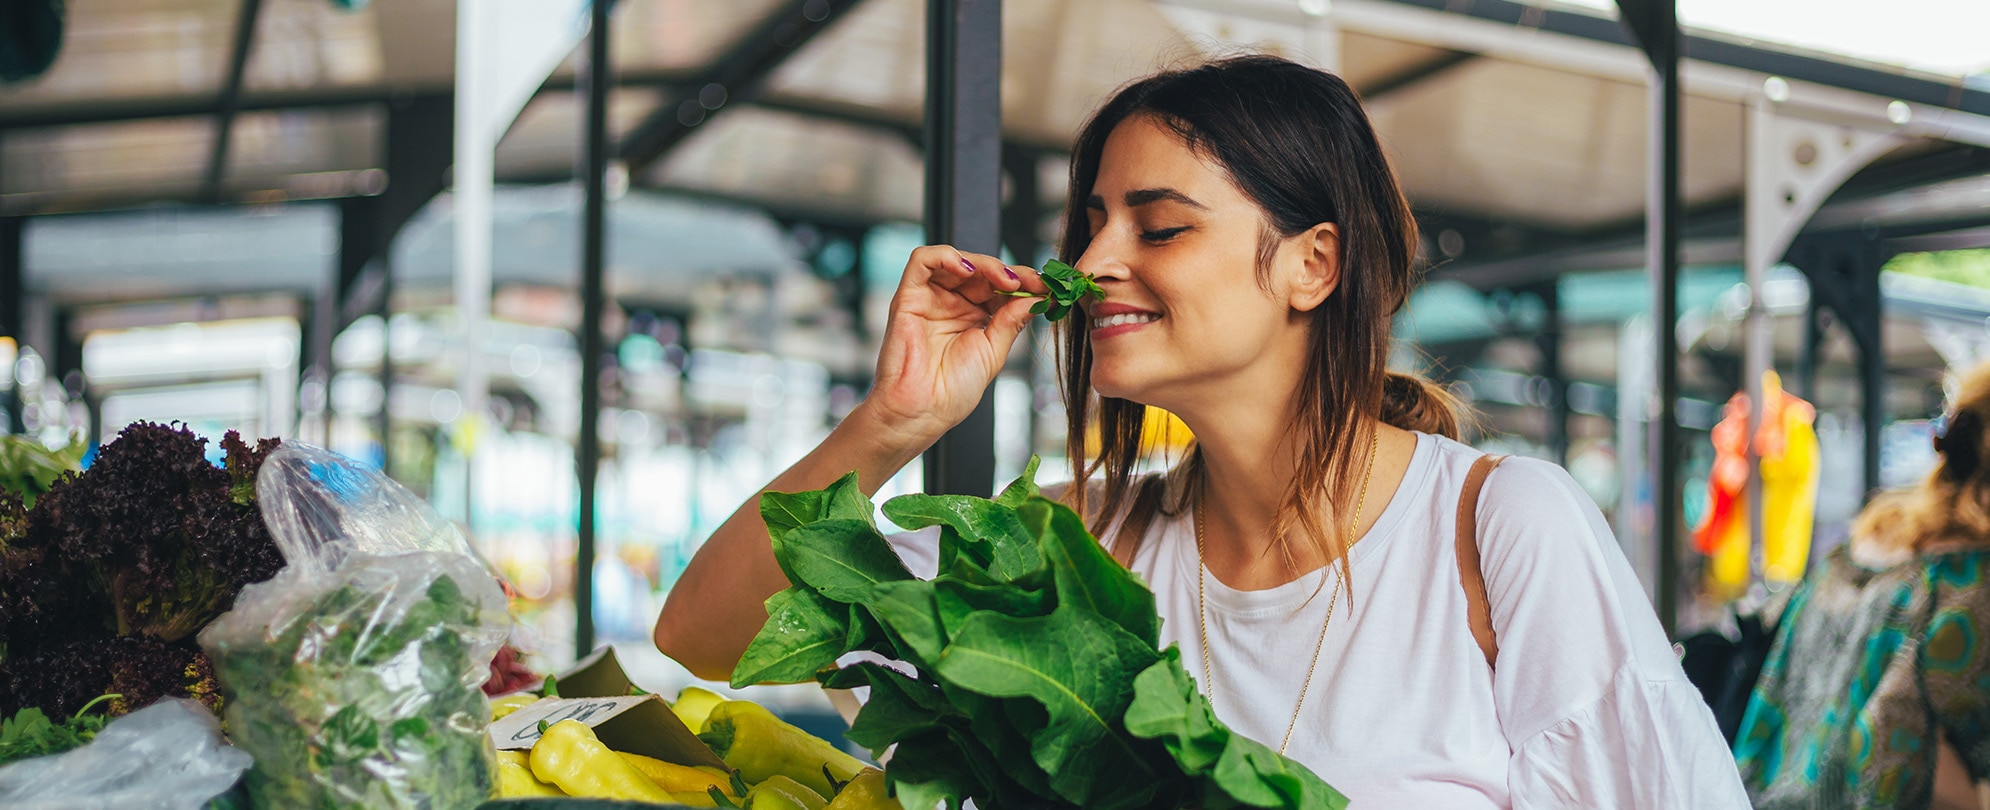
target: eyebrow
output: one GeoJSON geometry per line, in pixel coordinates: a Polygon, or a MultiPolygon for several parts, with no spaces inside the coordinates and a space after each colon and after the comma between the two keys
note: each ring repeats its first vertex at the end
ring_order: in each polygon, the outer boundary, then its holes
{"type": "MultiPolygon", "coordinates": [[[[1125,193],[1124,200],[1127,207],[1138,207],[1160,201],[1171,201],[1200,210],[1208,210],[1206,206],[1172,188],[1149,188],[1130,191],[1125,193]]],[[[1091,195],[1087,201],[1087,208],[1104,209],[1104,200],[1098,195],[1091,195]]]]}

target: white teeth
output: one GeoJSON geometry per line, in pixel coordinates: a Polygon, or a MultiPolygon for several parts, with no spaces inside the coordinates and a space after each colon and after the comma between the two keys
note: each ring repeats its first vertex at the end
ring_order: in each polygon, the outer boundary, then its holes
{"type": "Polygon", "coordinates": [[[1114,326],[1152,322],[1158,320],[1159,316],[1151,313],[1125,313],[1104,317],[1094,318],[1092,324],[1094,330],[1114,326]]]}

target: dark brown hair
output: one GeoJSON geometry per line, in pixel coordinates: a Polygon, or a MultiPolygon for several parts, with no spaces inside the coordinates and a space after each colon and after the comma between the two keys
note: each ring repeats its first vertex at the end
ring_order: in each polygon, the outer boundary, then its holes
{"type": "MultiPolygon", "coordinates": [[[[1336,75],[1275,57],[1256,55],[1227,58],[1140,79],[1117,92],[1082,129],[1074,151],[1061,257],[1074,264],[1091,240],[1085,201],[1092,195],[1107,138],[1121,122],[1146,115],[1180,137],[1192,150],[1219,165],[1264,214],[1265,228],[1258,247],[1260,281],[1265,284],[1278,242],[1325,222],[1339,225],[1341,258],[1339,287],[1312,314],[1309,353],[1291,433],[1298,445],[1298,471],[1274,528],[1276,541],[1291,560],[1287,539],[1296,523],[1332,560],[1344,557],[1345,537],[1327,529],[1350,502],[1368,461],[1370,420],[1455,438],[1460,430],[1457,401],[1441,388],[1419,377],[1387,371],[1392,320],[1417,282],[1417,226],[1356,93],[1336,75]]],[[[1096,396],[1090,384],[1092,356],[1087,318],[1064,320],[1061,365],[1069,424],[1068,450],[1076,482],[1104,472],[1096,509],[1084,484],[1071,486],[1066,499],[1101,532],[1134,499],[1113,545],[1116,557],[1129,561],[1155,511],[1163,508],[1158,486],[1133,494],[1134,467],[1141,457],[1145,407],[1129,400],[1096,396]],[[1087,458],[1086,435],[1096,419],[1101,451],[1096,459],[1087,458]]],[[[1200,458],[1192,449],[1183,469],[1200,477],[1200,458]]]]}

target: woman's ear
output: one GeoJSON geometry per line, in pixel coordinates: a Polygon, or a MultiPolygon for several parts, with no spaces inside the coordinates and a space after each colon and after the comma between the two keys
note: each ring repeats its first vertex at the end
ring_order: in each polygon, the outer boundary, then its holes
{"type": "Polygon", "coordinates": [[[1341,278],[1341,245],[1337,223],[1321,223],[1293,237],[1292,245],[1297,251],[1299,272],[1290,289],[1288,303],[1295,311],[1308,312],[1318,307],[1338,288],[1341,278]]]}

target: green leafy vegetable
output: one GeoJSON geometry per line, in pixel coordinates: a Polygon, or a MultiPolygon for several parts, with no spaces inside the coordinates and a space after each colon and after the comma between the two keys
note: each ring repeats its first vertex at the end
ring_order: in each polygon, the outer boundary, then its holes
{"type": "Polygon", "coordinates": [[[63,722],[53,722],[38,708],[21,709],[12,719],[0,720],[0,765],[17,760],[60,753],[80,747],[90,742],[105,726],[107,719],[104,715],[88,713],[99,703],[119,699],[121,695],[107,694],[93,700],[63,722]]]}
{"type": "Polygon", "coordinates": [[[317,595],[302,595],[291,616],[270,627],[267,636],[207,633],[202,639],[230,696],[225,721],[234,744],[256,757],[245,783],[256,807],[469,809],[489,798],[495,757],[483,728],[490,711],[481,689],[483,661],[471,661],[474,631],[489,621],[478,598],[458,584],[489,576],[478,563],[460,555],[422,552],[346,562],[335,585],[317,595]]]}
{"type": "Polygon", "coordinates": [[[1045,314],[1048,320],[1053,322],[1061,320],[1085,297],[1090,296],[1102,301],[1106,296],[1093,277],[1060,260],[1053,259],[1046,262],[1039,272],[1039,276],[1047,291],[1045,295],[1020,291],[1005,293],[1015,297],[1039,297],[1043,299],[1030,308],[1032,313],[1045,314]]]}
{"type": "MultiPolygon", "coordinates": [[[[279,444],[273,438],[247,444],[232,430],[222,439],[224,465],[207,460],[207,441],[184,427],[139,422],[125,427],[85,472],[61,472],[28,508],[11,493],[0,493],[0,715],[33,707],[55,720],[66,718],[94,697],[111,691],[124,696],[107,707],[112,717],[146,706],[162,697],[189,696],[213,708],[219,701],[208,663],[191,636],[230,608],[242,587],[271,578],[284,561],[261,516],[252,486],[265,458],[279,444]]],[[[0,451],[0,468],[42,451],[13,442],[0,451]]]]}
{"type": "Polygon", "coordinates": [[[1341,808],[1346,800],[1304,767],[1222,725],[1181,664],[1178,647],[1158,648],[1159,620],[1151,590],[1107,554],[1072,510],[1037,493],[1034,458],[1023,476],[994,499],[907,494],[884,504],[884,513],[900,526],[940,528],[939,575],[931,580],[913,579],[875,528],[871,506],[848,476],[822,492],[764,494],[761,505],[774,551],[792,586],[768,600],[769,619],[732,675],[734,686],[815,679],[834,688],[871,687],[871,695],[847,736],[876,754],[896,745],[886,776],[905,807],[950,806],[1088,808],[1341,808]],[[836,669],[837,658],[860,649],[909,663],[916,675],[872,662],[836,669]]]}
{"type": "Polygon", "coordinates": [[[82,442],[74,442],[59,450],[50,450],[38,439],[28,436],[13,435],[0,437],[0,489],[17,494],[26,506],[31,508],[39,497],[47,492],[63,473],[78,470],[88,446],[82,442]]]}

